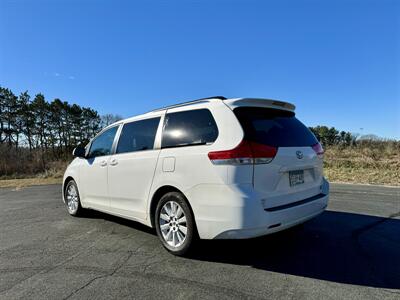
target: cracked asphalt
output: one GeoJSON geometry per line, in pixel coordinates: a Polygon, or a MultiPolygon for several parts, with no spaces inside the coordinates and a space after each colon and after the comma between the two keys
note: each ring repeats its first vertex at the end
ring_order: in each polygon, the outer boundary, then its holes
{"type": "Polygon", "coordinates": [[[0,189],[0,299],[75,299],[146,298],[181,299],[193,298],[212,299],[247,299],[264,298],[287,299],[400,299],[400,189],[380,187],[332,184],[331,189],[331,200],[326,212],[302,226],[287,231],[256,239],[235,241],[200,241],[190,258],[174,257],[164,250],[153,230],[134,222],[96,212],[90,212],[85,217],[75,218],[69,216],[61,200],[60,185],[30,187],[20,190],[0,189]]]}

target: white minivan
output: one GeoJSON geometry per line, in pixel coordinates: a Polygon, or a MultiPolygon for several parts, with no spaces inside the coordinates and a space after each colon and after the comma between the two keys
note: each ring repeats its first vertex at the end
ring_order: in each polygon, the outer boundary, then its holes
{"type": "Polygon", "coordinates": [[[155,110],[145,114],[119,121],[105,128],[84,148],[75,148],[73,153],[76,157],[68,167],[63,178],[63,198],[69,213],[74,216],[80,214],[83,209],[93,209],[136,221],[155,228],[164,247],[176,255],[184,255],[196,239],[239,239],[256,237],[279,231],[304,222],[323,212],[327,206],[329,195],[329,185],[323,176],[323,149],[309,129],[295,117],[295,106],[289,103],[275,100],[247,98],[228,99],[218,96],[183,103],[155,110]]]}

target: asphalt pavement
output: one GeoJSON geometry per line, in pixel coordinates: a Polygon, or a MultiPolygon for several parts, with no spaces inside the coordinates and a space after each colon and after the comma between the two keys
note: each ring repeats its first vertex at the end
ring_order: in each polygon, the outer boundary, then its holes
{"type": "Polygon", "coordinates": [[[283,299],[400,299],[400,188],[332,184],[331,189],[331,200],[326,212],[303,225],[283,232],[255,239],[235,241],[200,241],[189,258],[175,257],[164,250],[153,230],[137,223],[93,211],[80,218],[69,217],[61,198],[60,185],[28,187],[20,190],[0,189],[0,299],[114,299],[129,298],[198,299],[252,299],[256,298],[283,299]]]}

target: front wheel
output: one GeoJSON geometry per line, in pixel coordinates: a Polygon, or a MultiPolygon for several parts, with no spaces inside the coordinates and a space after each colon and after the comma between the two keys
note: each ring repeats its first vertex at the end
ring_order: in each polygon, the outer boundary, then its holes
{"type": "Polygon", "coordinates": [[[169,251],[175,255],[181,256],[187,253],[194,241],[195,237],[195,225],[193,216],[190,208],[185,198],[181,193],[175,192],[169,192],[162,197],[159,202],[156,209],[155,224],[157,233],[164,247],[169,251]]]}
{"type": "Polygon", "coordinates": [[[74,180],[70,180],[67,184],[65,188],[64,196],[65,198],[65,203],[67,206],[68,213],[73,216],[77,216],[82,213],[83,208],[81,206],[79,193],[77,185],[74,180]]]}

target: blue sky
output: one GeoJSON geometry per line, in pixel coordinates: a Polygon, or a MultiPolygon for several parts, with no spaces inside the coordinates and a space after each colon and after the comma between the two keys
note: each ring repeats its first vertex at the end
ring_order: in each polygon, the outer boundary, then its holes
{"type": "Polygon", "coordinates": [[[0,32],[1,36],[0,55],[0,85],[11,89],[16,93],[27,90],[33,95],[41,91],[49,101],[57,97],[70,102],[92,107],[102,113],[115,113],[126,117],[176,102],[214,95],[223,95],[227,97],[261,97],[287,100],[296,104],[298,117],[309,126],[323,124],[358,133],[379,135],[384,137],[400,139],[400,1],[339,0],[331,1],[260,1],[216,0],[112,1],[38,0],[34,1],[0,0],[0,32]]]}

